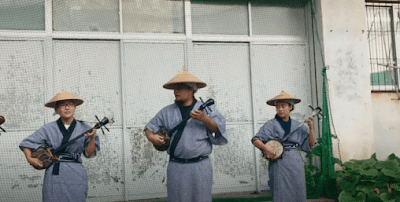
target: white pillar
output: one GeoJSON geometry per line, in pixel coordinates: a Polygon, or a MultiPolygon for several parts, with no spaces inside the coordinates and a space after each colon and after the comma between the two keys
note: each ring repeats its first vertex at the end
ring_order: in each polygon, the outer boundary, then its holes
{"type": "Polygon", "coordinates": [[[316,0],[317,12],[320,12],[322,20],[322,33],[323,53],[325,57],[325,65],[329,67],[327,71],[327,75],[329,82],[329,91],[332,113],[332,117],[337,134],[340,140],[340,149],[343,162],[352,159],[367,159],[375,152],[374,145],[374,136],[371,95],[369,54],[367,37],[366,18],[365,0],[316,0]]]}

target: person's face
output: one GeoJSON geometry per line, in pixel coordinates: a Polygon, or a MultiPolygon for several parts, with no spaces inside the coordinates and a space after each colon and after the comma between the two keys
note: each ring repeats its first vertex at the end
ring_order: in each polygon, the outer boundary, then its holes
{"type": "Polygon", "coordinates": [[[184,102],[192,98],[193,96],[193,89],[188,86],[183,84],[178,84],[174,89],[175,101],[178,102],[184,102]]]}
{"type": "Polygon", "coordinates": [[[63,100],[65,101],[60,101],[60,102],[57,108],[55,109],[57,114],[59,114],[61,118],[66,119],[73,118],[76,106],[75,107],[75,102],[68,100],[63,100]]]}
{"type": "Polygon", "coordinates": [[[275,108],[276,106],[276,109],[278,116],[282,118],[282,119],[286,118],[290,116],[289,114],[293,107],[293,106],[285,102],[277,102],[275,108]]]}

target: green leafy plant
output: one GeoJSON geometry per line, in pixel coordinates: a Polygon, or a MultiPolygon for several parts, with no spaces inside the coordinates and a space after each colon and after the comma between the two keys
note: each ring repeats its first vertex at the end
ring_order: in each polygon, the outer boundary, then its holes
{"type": "Polygon", "coordinates": [[[307,198],[310,199],[314,199],[319,197],[318,187],[319,179],[320,181],[321,172],[318,166],[311,164],[312,160],[313,157],[316,156],[320,157],[321,155],[321,147],[320,143],[321,139],[317,139],[317,145],[313,147],[312,151],[306,155],[307,160],[308,158],[308,163],[304,162],[305,177],[307,194],[307,198]]]}
{"type": "Polygon", "coordinates": [[[392,153],[386,161],[378,161],[375,154],[373,154],[370,159],[364,160],[351,160],[342,164],[340,161],[335,161],[344,168],[342,171],[336,171],[335,176],[338,180],[341,191],[338,198],[340,202],[400,202],[400,159],[392,153]]]}

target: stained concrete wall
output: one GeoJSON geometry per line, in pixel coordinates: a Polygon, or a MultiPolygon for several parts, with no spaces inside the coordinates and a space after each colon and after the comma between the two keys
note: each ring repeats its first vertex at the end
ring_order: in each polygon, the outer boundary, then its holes
{"type": "Polygon", "coordinates": [[[371,97],[369,56],[366,26],[365,0],[354,0],[350,1],[346,0],[316,0],[317,8],[321,15],[322,31],[323,52],[325,61],[325,65],[329,68],[327,72],[329,87],[329,91],[333,122],[338,136],[340,140],[340,147],[342,158],[345,162],[351,159],[364,159],[368,158],[376,151],[374,142],[375,141],[373,111],[371,97]]]}

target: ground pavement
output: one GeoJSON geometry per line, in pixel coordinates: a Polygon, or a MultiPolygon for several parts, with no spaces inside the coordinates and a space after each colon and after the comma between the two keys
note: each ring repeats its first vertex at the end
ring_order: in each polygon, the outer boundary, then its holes
{"type": "MultiPolygon", "coordinates": [[[[214,194],[213,197],[214,199],[219,198],[249,198],[265,196],[270,196],[272,195],[268,192],[266,191],[262,191],[258,193],[257,194],[253,192],[236,192],[232,193],[214,194]]],[[[167,199],[165,198],[159,198],[155,199],[147,199],[128,201],[131,202],[156,202],[167,201],[167,199]]],[[[308,199],[307,202],[338,202],[332,199],[320,198],[318,199],[308,199]]],[[[267,202],[273,202],[271,201],[264,201],[267,202]]]]}

